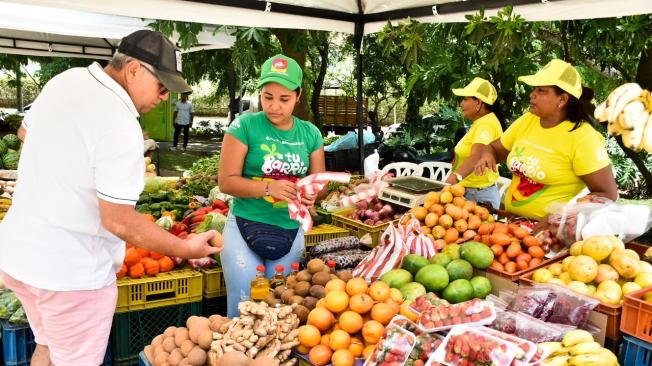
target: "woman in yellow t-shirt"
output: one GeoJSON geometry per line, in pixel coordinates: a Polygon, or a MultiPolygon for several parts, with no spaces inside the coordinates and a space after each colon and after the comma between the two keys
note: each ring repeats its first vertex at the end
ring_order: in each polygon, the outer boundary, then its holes
{"type": "Polygon", "coordinates": [[[460,106],[463,117],[472,121],[472,126],[455,147],[455,157],[451,173],[445,182],[452,184],[458,183],[465,187],[465,198],[477,202],[488,202],[496,209],[500,204],[500,195],[496,183],[498,179],[498,173],[493,171],[481,176],[474,174],[473,169],[481,156],[483,148],[499,137],[503,131],[502,121],[498,118],[501,114],[496,101],[497,95],[495,87],[488,80],[476,77],[465,88],[452,90],[454,94],[463,97],[460,106]]]}
{"type": "Polygon", "coordinates": [[[487,146],[475,167],[476,174],[481,175],[496,170],[496,162],[504,161],[514,177],[505,194],[504,204],[507,211],[525,217],[539,220],[547,215],[546,208],[549,204],[557,202],[567,203],[587,186],[591,195],[606,197],[613,200],[617,199],[617,189],[604,139],[594,128],[592,116],[594,107],[590,103],[594,93],[591,89],[582,87],[581,77],[573,66],[561,60],[554,59],[534,75],[522,76],[519,80],[534,87],[530,95],[530,110],[514,122],[501,137],[487,146]]]}

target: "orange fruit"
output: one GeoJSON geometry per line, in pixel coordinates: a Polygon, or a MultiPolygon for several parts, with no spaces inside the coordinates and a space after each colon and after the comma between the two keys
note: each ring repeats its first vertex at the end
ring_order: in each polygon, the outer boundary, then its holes
{"type": "Polygon", "coordinates": [[[371,355],[375,349],[376,345],[374,344],[370,344],[366,346],[363,351],[363,358],[368,359],[371,355]]]}
{"type": "Polygon", "coordinates": [[[333,291],[339,290],[340,291],[346,291],[346,282],[338,278],[339,279],[332,279],[328,281],[325,287],[326,293],[333,291]]]}
{"type": "Polygon", "coordinates": [[[371,344],[376,344],[384,334],[385,327],[379,322],[375,320],[368,321],[370,322],[365,323],[362,329],[362,334],[364,339],[366,343],[371,344]]]}
{"type": "Polygon", "coordinates": [[[399,304],[403,303],[404,299],[403,300],[403,296],[399,289],[393,288],[391,288],[390,291],[390,299],[396,303],[399,304]]]}
{"type": "Polygon", "coordinates": [[[454,197],[463,197],[465,193],[465,187],[459,184],[455,184],[455,185],[450,186],[450,190],[454,197]]]}
{"type": "Polygon", "coordinates": [[[337,313],[341,312],[347,309],[349,302],[349,297],[346,292],[338,290],[328,292],[325,298],[326,300],[326,308],[332,312],[337,313]]]}
{"type": "Polygon", "coordinates": [[[349,352],[350,350],[354,357],[361,357],[363,353],[364,348],[364,344],[360,339],[356,337],[352,337],[351,340],[349,347],[349,352]]]}
{"type": "Polygon", "coordinates": [[[299,328],[298,341],[299,339],[300,344],[304,346],[309,348],[313,347],[317,345],[321,342],[321,334],[318,328],[312,325],[304,325],[299,328]]]}
{"type": "Polygon", "coordinates": [[[347,349],[340,349],[335,352],[332,356],[331,361],[334,366],[353,366],[355,362],[355,358],[352,352],[347,349]]]}
{"type": "Polygon", "coordinates": [[[421,206],[417,206],[419,207],[412,208],[410,211],[418,220],[423,221],[428,213],[428,211],[425,207],[421,206]]]}
{"type": "Polygon", "coordinates": [[[350,344],[351,338],[349,334],[343,330],[336,330],[331,333],[329,340],[329,347],[335,351],[344,349],[348,349],[350,344]]]}
{"type": "Polygon", "coordinates": [[[368,312],[373,307],[374,301],[369,295],[365,294],[356,294],[351,297],[349,302],[349,306],[351,310],[355,312],[360,314],[364,314],[368,312]]]}
{"type": "Polygon", "coordinates": [[[341,330],[340,324],[338,323],[337,323],[333,325],[331,329],[331,331],[340,330],[341,330]]]}
{"type": "Polygon", "coordinates": [[[338,323],[341,329],[349,333],[350,334],[354,334],[358,332],[362,328],[363,324],[363,320],[361,315],[353,311],[346,311],[340,315],[338,323]]]}
{"type": "Polygon", "coordinates": [[[353,296],[357,294],[362,294],[366,293],[368,289],[368,285],[365,279],[361,278],[352,278],[347,282],[346,287],[346,292],[351,296],[353,296]]]}
{"type": "Polygon", "coordinates": [[[396,314],[397,312],[393,305],[385,303],[377,303],[372,307],[371,314],[371,318],[379,322],[384,325],[387,325],[396,314]]]}
{"type": "Polygon", "coordinates": [[[307,323],[314,326],[321,331],[327,331],[332,325],[334,321],[334,317],[332,313],[327,309],[318,307],[312,310],[311,310],[308,316],[307,323]]]}
{"type": "Polygon", "coordinates": [[[325,302],[325,298],[323,298],[318,300],[315,306],[316,307],[326,308],[325,302]]]}
{"type": "Polygon", "coordinates": [[[369,290],[369,294],[375,301],[379,301],[383,302],[387,300],[390,296],[390,287],[385,283],[381,281],[377,281],[370,286],[369,290]]]}
{"type": "Polygon", "coordinates": [[[390,305],[393,310],[394,313],[397,314],[400,312],[400,305],[394,301],[391,298],[384,302],[389,305],[390,305]]]}
{"type": "Polygon", "coordinates": [[[325,333],[327,334],[322,335],[320,344],[328,346],[330,339],[330,333],[325,333]]]}
{"type": "Polygon", "coordinates": [[[309,353],[309,359],[312,364],[319,366],[323,366],[331,362],[332,353],[331,349],[327,346],[321,344],[312,348],[309,353]]]}
{"type": "Polygon", "coordinates": [[[298,345],[295,349],[295,351],[301,354],[308,354],[310,350],[311,349],[302,345],[298,345]]]}

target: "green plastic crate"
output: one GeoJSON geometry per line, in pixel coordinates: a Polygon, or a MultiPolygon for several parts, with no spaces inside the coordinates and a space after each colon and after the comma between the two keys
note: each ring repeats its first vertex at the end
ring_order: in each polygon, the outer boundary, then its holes
{"type": "Polygon", "coordinates": [[[193,315],[201,315],[202,311],[202,301],[180,304],[137,311],[121,313],[115,313],[113,321],[111,335],[113,363],[121,366],[138,364],[139,353],[143,350],[146,345],[150,344],[153,338],[158,335],[163,333],[165,329],[171,326],[185,326],[187,318],[193,315]]]}

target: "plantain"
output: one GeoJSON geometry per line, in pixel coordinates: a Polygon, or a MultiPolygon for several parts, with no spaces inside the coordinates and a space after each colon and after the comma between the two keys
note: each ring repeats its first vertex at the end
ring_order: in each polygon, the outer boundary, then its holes
{"type": "Polygon", "coordinates": [[[643,90],[637,83],[627,83],[620,86],[611,92],[607,100],[606,108],[608,115],[608,120],[613,122],[629,102],[639,97],[643,90]]]}
{"type": "Polygon", "coordinates": [[[573,356],[585,354],[590,354],[599,353],[603,347],[597,342],[593,341],[594,342],[587,342],[581,343],[571,347],[569,351],[570,355],[573,356]]]}
{"type": "Polygon", "coordinates": [[[602,354],[584,354],[582,355],[574,356],[569,359],[568,364],[575,366],[616,366],[618,362],[614,362],[602,354]]]}
{"type": "Polygon", "coordinates": [[[568,362],[570,358],[569,356],[554,356],[556,357],[549,358],[544,361],[543,364],[547,366],[565,366],[569,364],[568,362]]]}

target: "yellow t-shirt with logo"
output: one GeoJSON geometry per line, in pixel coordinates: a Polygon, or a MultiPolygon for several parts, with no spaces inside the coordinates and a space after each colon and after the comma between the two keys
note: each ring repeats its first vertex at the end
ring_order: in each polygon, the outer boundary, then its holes
{"type": "Polygon", "coordinates": [[[583,123],[575,130],[570,132],[575,124],[567,120],[552,128],[545,129],[541,126],[539,117],[531,113],[526,113],[513,123],[501,137],[501,143],[510,152],[506,160],[507,167],[513,174],[512,181],[505,194],[505,207],[507,211],[525,217],[539,220],[546,215],[545,207],[554,202],[567,202],[583,190],[586,186],[579,177],[595,172],[609,165],[610,161],[605,146],[605,140],[589,123],[583,123]]]}
{"type": "MultiPolygon", "coordinates": [[[[470,129],[455,147],[455,160],[453,170],[454,172],[470,156],[473,144],[480,144],[487,145],[500,137],[503,131],[499,121],[494,113],[489,113],[475,120],[470,129]]],[[[460,184],[465,187],[480,188],[484,188],[492,185],[496,183],[499,176],[497,172],[490,171],[481,176],[472,173],[465,177],[460,184]]]]}

